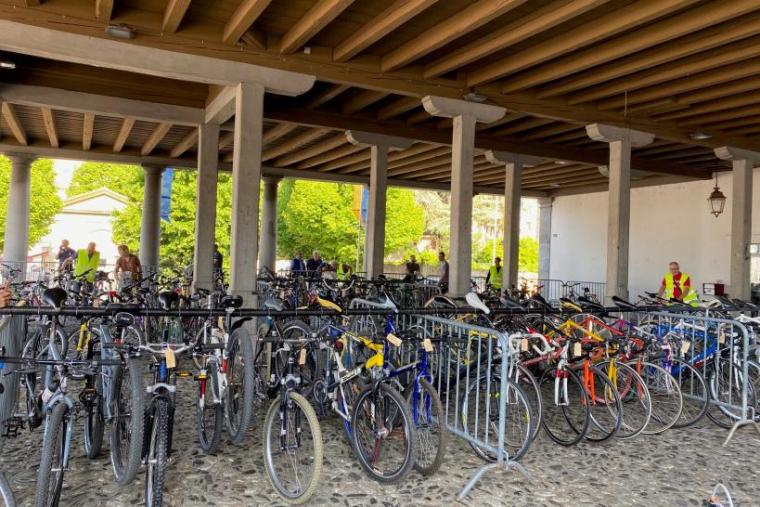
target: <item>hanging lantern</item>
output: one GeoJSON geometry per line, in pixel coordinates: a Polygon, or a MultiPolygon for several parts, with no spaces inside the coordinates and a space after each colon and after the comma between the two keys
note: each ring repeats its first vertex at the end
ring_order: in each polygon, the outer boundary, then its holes
{"type": "Polygon", "coordinates": [[[716,172],[715,177],[715,186],[708,199],[710,206],[711,213],[716,217],[723,213],[726,201],[726,198],[719,188],[718,183],[718,177],[716,172]]]}

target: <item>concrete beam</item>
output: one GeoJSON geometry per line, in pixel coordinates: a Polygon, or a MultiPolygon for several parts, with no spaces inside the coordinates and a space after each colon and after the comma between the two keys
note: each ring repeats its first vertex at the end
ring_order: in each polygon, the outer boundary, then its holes
{"type": "Polygon", "coordinates": [[[236,96],[237,90],[235,86],[226,86],[211,100],[207,103],[205,111],[205,122],[210,123],[223,124],[232,118],[235,113],[236,96]]]}
{"type": "Polygon", "coordinates": [[[590,138],[594,140],[608,143],[625,139],[629,141],[631,147],[641,147],[650,144],[654,141],[655,136],[652,134],[635,130],[606,125],[597,123],[586,126],[586,131],[590,138]]]}
{"type": "Polygon", "coordinates": [[[719,159],[726,160],[747,160],[753,163],[753,165],[758,165],[760,162],[760,152],[752,151],[726,146],[714,148],[714,153],[719,159]]]}
{"type": "Polygon", "coordinates": [[[315,81],[315,76],[286,71],[250,64],[142,46],[130,43],[65,32],[6,20],[0,20],[0,49],[45,58],[168,78],[209,84],[232,85],[239,83],[259,83],[269,93],[292,96],[297,96],[311,89],[315,81]]]}
{"type": "Polygon", "coordinates": [[[347,130],[346,135],[347,141],[354,145],[377,146],[385,146],[391,151],[403,150],[408,148],[416,141],[413,139],[386,135],[353,130],[347,130]]]}
{"type": "Polygon", "coordinates": [[[506,109],[502,107],[476,103],[450,98],[429,95],[422,98],[422,104],[424,108],[430,115],[451,118],[462,115],[466,115],[474,117],[478,122],[487,123],[491,123],[496,121],[503,117],[506,113],[506,109]]]}
{"type": "Polygon", "coordinates": [[[118,117],[122,118],[129,117],[145,121],[164,121],[179,125],[196,125],[203,121],[203,111],[197,108],[121,98],[65,90],[57,88],[12,84],[1,84],[0,89],[0,100],[15,104],[36,107],[48,107],[59,111],[88,112],[103,116],[118,117]]]}
{"type": "Polygon", "coordinates": [[[520,163],[522,167],[536,166],[551,161],[552,159],[510,152],[489,150],[484,153],[487,160],[492,163],[497,165],[507,163],[520,163]]]}

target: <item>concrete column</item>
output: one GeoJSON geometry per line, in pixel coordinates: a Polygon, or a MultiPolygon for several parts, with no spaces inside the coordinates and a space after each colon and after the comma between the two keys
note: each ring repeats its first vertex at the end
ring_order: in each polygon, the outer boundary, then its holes
{"type": "Polygon", "coordinates": [[[140,259],[146,272],[153,272],[158,269],[159,260],[160,238],[161,180],[164,168],[159,166],[143,165],[144,175],[144,191],[140,239],[140,259]]]}
{"type": "Polygon", "coordinates": [[[506,109],[499,107],[440,97],[427,96],[422,99],[423,106],[430,115],[453,118],[450,230],[449,281],[449,293],[454,296],[462,296],[470,291],[472,248],[473,157],[474,153],[475,127],[477,122],[491,123],[503,117],[506,109]]]}
{"type": "Polygon", "coordinates": [[[261,226],[261,246],[259,254],[259,268],[266,267],[274,271],[276,267],[277,224],[277,207],[278,185],[281,178],[277,177],[265,176],[263,179],[263,200],[261,226]]]}
{"type": "Polygon", "coordinates": [[[27,154],[19,154],[9,153],[7,155],[11,162],[12,167],[8,197],[4,240],[3,261],[21,271],[17,278],[22,281],[25,276],[27,255],[29,247],[30,198],[31,176],[31,164],[35,160],[35,156],[27,154]]]}
{"type": "Polygon", "coordinates": [[[654,135],[638,131],[598,124],[593,124],[586,127],[589,138],[609,143],[609,189],[606,276],[606,293],[609,299],[614,294],[624,299],[628,298],[629,231],[630,219],[630,187],[631,165],[631,148],[650,144],[654,139],[654,135]]]}
{"type": "Polygon", "coordinates": [[[551,278],[550,267],[551,245],[551,225],[553,198],[551,197],[538,198],[539,210],[539,270],[538,275],[539,279],[545,280],[551,278]]]}
{"type": "Polygon", "coordinates": [[[258,246],[258,235],[259,189],[261,178],[261,166],[264,86],[253,83],[240,83],[235,88],[235,120],[234,131],[232,216],[231,221],[230,290],[232,294],[244,296],[244,306],[253,306],[256,302],[253,293],[256,289],[258,246]]]}
{"type": "Polygon", "coordinates": [[[218,162],[219,125],[214,123],[204,123],[199,126],[198,151],[198,171],[197,176],[195,238],[194,250],[193,283],[194,289],[201,288],[208,290],[213,290],[213,246],[215,242],[215,231],[217,192],[218,162]]]}
{"type": "Polygon", "coordinates": [[[760,164],[760,153],[728,147],[715,148],[716,155],[721,159],[732,160],[733,170],[732,177],[731,214],[731,246],[730,269],[730,294],[734,297],[747,300],[751,300],[750,259],[749,251],[751,240],[753,172],[754,166],[760,164]]]}
{"type": "Polygon", "coordinates": [[[518,285],[519,255],[520,218],[522,192],[521,187],[521,177],[523,165],[535,165],[542,162],[541,158],[499,151],[489,151],[485,154],[488,161],[495,164],[505,164],[504,218],[503,241],[503,288],[507,290],[518,285]]]}
{"type": "Polygon", "coordinates": [[[384,261],[385,228],[386,208],[388,152],[407,148],[412,145],[413,140],[385,135],[356,131],[347,131],[346,135],[349,142],[356,145],[369,146],[371,151],[371,160],[368,208],[364,250],[364,270],[369,278],[375,278],[383,273],[384,261]]]}

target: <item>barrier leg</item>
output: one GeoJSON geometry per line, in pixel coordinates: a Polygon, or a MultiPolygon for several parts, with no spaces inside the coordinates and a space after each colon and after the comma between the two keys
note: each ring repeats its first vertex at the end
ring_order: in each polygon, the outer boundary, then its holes
{"type": "Polygon", "coordinates": [[[466,497],[474,486],[482,477],[485,473],[492,469],[501,468],[505,471],[508,471],[514,468],[528,480],[532,480],[531,476],[525,467],[521,464],[515,461],[506,461],[502,463],[492,463],[481,466],[465,485],[458,495],[458,500],[461,501],[466,497]]]}
{"type": "Polygon", "coordinates": [[[745,420],[740,420],[735,423],[731,429],[726,439],[723,444],[724,447],[729,443],[737,429],[743,426],[752,425],[757,431],[760,435],[760,426],[755,420],[751,419],[743,419],[745,420]]]}

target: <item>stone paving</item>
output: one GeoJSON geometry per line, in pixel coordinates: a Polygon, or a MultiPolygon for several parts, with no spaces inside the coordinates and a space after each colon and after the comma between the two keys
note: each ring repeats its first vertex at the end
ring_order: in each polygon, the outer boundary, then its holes
{"type": "MultiPolygon", "coordinates": [[[[522,462],[533,476],[530,482],[514,471],[489,471],[462,503],[466,505],[507,506],[700,506],[718,481],[728,485],[737,506],[760,506],[760,435],[749,428],[741,429],[726,448],[721,445],[728,432],[714,427],[706,420],[693,428],[669,431],[659,436],[640,436],[632,441],[615,441],[602,444],[586,444],[562,449],[541,434],[522,462]]],[[[263,466],[260,434],[256,430],[241,448],[224,443],[217,456],[202,455],[197,444],[192,383],[182,379],[178,387],[180,397],[173,455],[169,471],[167,504],[173,506],[236,506],[281,505],[268,482],[263,466]]],[[[402,484],[384,487],[366,478],[356,461],[336,419],[323,421],[326,454],[322,483],[309,505],[352,506],[436,506],[456,504],[457,493],[482,463],[461,440],[452,437],[447,457],[438,475],[428,479],[413,471],[402,484]]],[[[143,472],[130,486],[120,487],[113,482],[106,448],[102,457],[91,461],[83,456],[80,420],[75,427],[75,452],[65,478],[61,506],[134,506],[143,504],[143,472]]],[[[19,505],[32,505],[42,431],[38,430],[3,443],[0,467],[9,479],[19,505]]]]}

